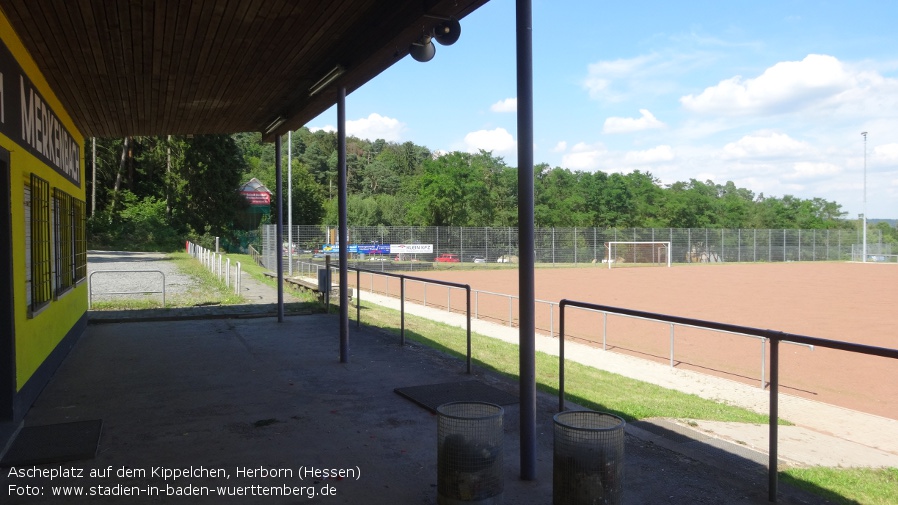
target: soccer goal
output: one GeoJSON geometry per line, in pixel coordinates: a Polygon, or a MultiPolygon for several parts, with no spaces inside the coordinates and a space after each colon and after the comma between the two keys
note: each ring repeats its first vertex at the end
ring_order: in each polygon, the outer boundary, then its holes
{"type": "Polygon", "coordinates": [[[606,254],[603,262],[607,263],[609,269],[615,266],[671,266],[671,242],[643,241],[613,241],[605,243],[606,254]]]}

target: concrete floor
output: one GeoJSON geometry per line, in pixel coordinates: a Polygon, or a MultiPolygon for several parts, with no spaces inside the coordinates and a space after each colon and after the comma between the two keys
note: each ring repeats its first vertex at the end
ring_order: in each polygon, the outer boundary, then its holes
{"type": "MultiPolygon", "coordinates": [[[[4,469],[0,474],[0,494],[7,503],[285,503],[372,504],[433,504],[437,502],[437,416],[393,392],[394,388],[466,380],[464,362],[419,345],[398,346],[398,337],[351,325],[351,362],[339,364],[338,319],[332,315],[289,316],[282,324],[270,317],[253,319],[211,319],[91,324],[25,419],[28,426],[101,418],[104,424],[96,459],[41,467],[86,469],[82,478],[17,478],[4,469]],[[231,486],[256,494],[272,488],[312,486],[317,496],[247,496],[225,499],[219,496],[164,496],[168,485],[171,492],[203,491],[202,487],[231,486]],[[139,491],[141,496],[111,496],[76,499],[51,496],[53,486],[98,486],[110,492],[139,491]],[[358,478],[298,477],[302,468],[345,470],[358,478]],[[181,470],[202,468],[201,474],[175,479],[152,475],[153,469],[181,470]],[[10,496],[9,485],[40,487],[40,497],[10,496]],[[89,477],[91,469],[110,476],[89,477]],[[282,473],[273,477],[262,476],[263,471],[282,473]],[[158,488],[161,495],[146,496],[158,488]]],[[[767,503],[766,468],[730,451],[645,423],[627,427],[623,503],[767,503]]],[[[505,408],[505,484],[503,504],[551,504],[554,396],[538,395],[537,481],[519,480],[518,406],[505,408]]],[[[826,503],[820,498],[780,485],[779,503],[826,503]]],[[[515,394],[517,383],[477,369],[473,378],[515,394]]]]}

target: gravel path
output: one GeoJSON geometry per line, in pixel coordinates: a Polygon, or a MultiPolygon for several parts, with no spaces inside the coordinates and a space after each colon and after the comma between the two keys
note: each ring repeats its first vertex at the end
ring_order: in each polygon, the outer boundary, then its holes
{"type": "Polygon", "coordinates": [[[150,294],[112,295],[103,293],[118,292],[142,292],[162,290],[162,276],[155,272],[136,272],[142,270],[152,270],[161,272],[164,276],[166,299],[188,293],[195,284],[192,278],[180,272],[175,263],[166,260],[167,255],[162,253],[109,251],[88,251],[88,273],[93,301],[131,298],[136,299],[147,298],[161,300],[162,294],[150,294]],[[116,273],[97,273],[91,276],[92,272],[111,271],[116,273]]]}

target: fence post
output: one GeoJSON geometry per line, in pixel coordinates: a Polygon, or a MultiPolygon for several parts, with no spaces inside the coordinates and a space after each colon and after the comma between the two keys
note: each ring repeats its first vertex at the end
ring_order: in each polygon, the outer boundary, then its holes
{"type": "Polygon", "coordinates": [[[226,288],[230,288],[230,258],[227,258],[227,265],[226,269],[225,280],[226,288]]]}
{"type": "Polygon", "coordinates": [[[603,312],[603,350],[607,350],[607,312],[603,312]]]}
{"type": "Polygon", "coordinates": [[[553,303],[549,301],[550,323],[550,337],[554,337],[554,318],[553,303]]]}
{"type": "Polygon", "coordinates": [[[479,319],[479,290],[478,290],[476,291],[475,292],[475,319],[479,319]]]}
{"type": "Polygon", "coordinates": [[[241,282],[241,263],[237,261],[236,268],[235,290],[235,294],[239,295],[241,282]]]}
{"type": "Polygon", "coordinates": [[[767,339],[762,337],[761,342],[761,389],[763,390],[766,386],[766,343],[767,339]]]}
{"type": "Polygon", "coordinates": [[[670,324],[670,367],[673,368],[674,366],[674,341],[675,337],[674,332],[675,332],[674,328],[674,324],[670,324]]]}
{"type": "Polygon", "coordinates": [[[512,297],[508,295],[509,307],[509,328],[513,326],[512,322],[513,312],[512,304],[513,305],[512,297]]]}

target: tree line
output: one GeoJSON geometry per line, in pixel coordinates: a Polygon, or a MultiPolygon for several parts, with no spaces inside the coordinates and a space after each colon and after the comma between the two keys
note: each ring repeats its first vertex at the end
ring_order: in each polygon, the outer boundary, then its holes
{"type": "MultiPolygon", "coordinates": [[[[274,143],[262,143],[259,133],[162,137],[134,137],[97,140],[96,184],[89,180],[88,199],[96,191],[95,209],[88,222],[94,241],[114,242],[118,236],[128,240],[169,242],[190,234],[226,236],[234,231],[237,214],[247,208],[237,188],[254,176],[274,192],[276,184],[274,143]]],[[[586,172],[540,164],[534,167],[535,225],[539,227],[793,228],[808,229],[857,227],[856,220],[847,220],[840,204],[820,198],[803,199],[791,195],[769,196],[741,188],[729,181],[723,184],[693,179],[664,185],[649,172],[586,172]]],[[[400,143],[349,137],[347,141],[348,222],[358,226],[517,226],[517,168],[508,166],[502,158],[486,151],[437,153],[411,142],[400,143]]],[[[292,181],[287,181],[287,137],[284,141],[282,168],[285,201],[288,183],[292,185],[292,223],[337,225],[337,134],[303,128],[293,133],[289,145],[292,181]]],[[[877,223],[889,238],[898,236],[888,223],[877,223]]],[[[269,219],[274,222],[275,206],[273,201],[269,219]]]]}

